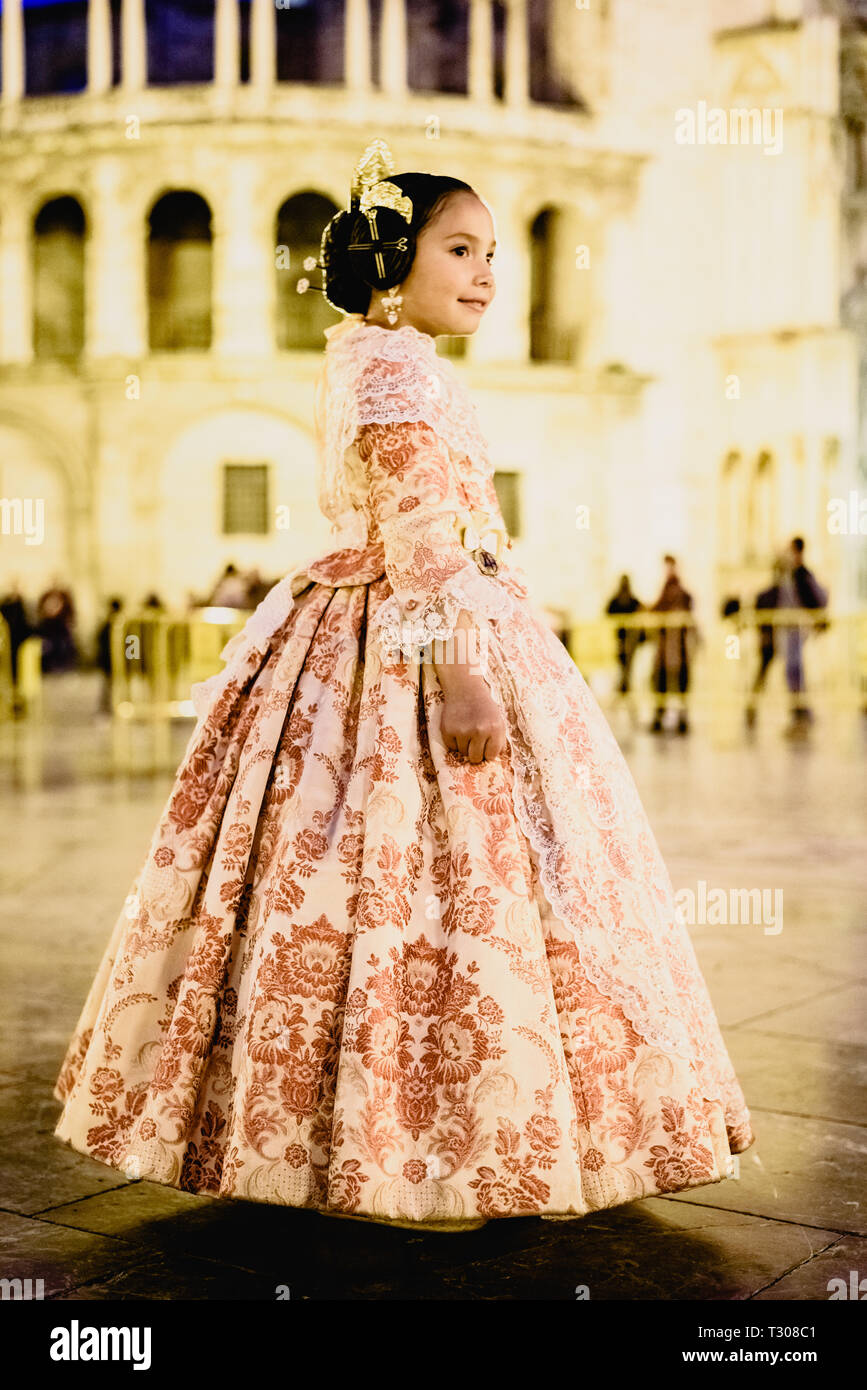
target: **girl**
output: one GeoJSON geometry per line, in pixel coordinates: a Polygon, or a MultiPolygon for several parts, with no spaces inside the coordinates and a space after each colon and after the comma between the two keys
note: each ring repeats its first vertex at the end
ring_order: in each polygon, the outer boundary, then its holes
{"type": "Polygon", "coordinates": [[[565,649],[533,608],[498,506],[488,453],[462,382],[434,347],[436,336],[475,333],[494,294],[494,223],[484,200],[460,180],[417,173],[393,177],[389,150],[376,140],[356,167],[350,208],[332,218],[322,237],[323,292],[347,317],[329,331],[318,405],[321,504],[341,543],[278,583],[224,651],[225,670],[193,690],[200,716],[146,858],[114,930],[54,1090],[64,1107],[55,1133],[75,1148],[129,1174],[197,1193],[249,1199],[431,1230],[466,1230],[499,1216],[574,1219],[604,1207],[723,1180],[753,1139],[747,1110],[665,868],[629,771],[601,711],[565,649]]]}

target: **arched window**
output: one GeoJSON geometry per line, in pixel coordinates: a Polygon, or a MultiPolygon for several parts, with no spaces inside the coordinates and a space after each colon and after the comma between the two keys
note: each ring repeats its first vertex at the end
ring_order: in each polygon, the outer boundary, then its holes
{"type": "Polygon", "coordinates": [[[34,353],[38,359],[74,359],[81,353],[84,343],[84,251],[85,217],[80,204],[72,197],[64,196],[46,202],[35,217],[33,241],[34,321],[34,353]]]}
{"type": "Polygon", "coordinates": [[[731,451],[727,455],[722,465],[720,494],[719,559],[724,567],[737,567],[742,561],[743,537],[743,470],[741,456],[737,451],[731,451]]]}
{"type": "Polygon", "coordinates": [[[769,452],[762,450],[758,456],[748,490],[746,526],[746,561],[750,564],[771,562],[773,546],[776,542],[776,524],[775,471],[773,457],[769,452]]]}
{"type": "Polygon", "coordinates": [[[539,212],[532,223],[530,231],[530,355],[532,360],[558,362],[572,362],[576,347],[576,330],[563,325],[559,320],[555,309],[558,272],[562,273],[563,268],[558,259],[560,236],[560,216],[556,208],[546,208],[539,212]]]}
{"type": "Polygon", "coordinates": [[[190,191],[175,191],[165,195],[153,206],[149,219],[148,273],[149,343],[152,351],[203,350],[211,346],[211,325],[212,238],[210,209],[202,196],[190,191]]]}
{"type": "Polygon", "coordinates": [[[307,271],[302,266],[307,256],[319,259],[322,231],[338,208],[328,197],[309,191],[294,195],[284,202],[277,213],[275,251],[275,329],[277,350],[318,350],[324,347],[323,331],[342,317],[327,302],[322,294],[312,289],[300,295],[297,290],[298,279],[306,278],[316,287],[322,283],[322,270],[307,271]]]}
{"type": "Polygon", "coordinates": [[[585,104],[573,90],[564,70],[563,57],[572,41],[573,16],[566,14],[565,23],[563,17],[564,9],[552,0],[528,0],[527,8],[529,73],[529,94],[532,101],[569,107],[581,107],[585,104]]]}

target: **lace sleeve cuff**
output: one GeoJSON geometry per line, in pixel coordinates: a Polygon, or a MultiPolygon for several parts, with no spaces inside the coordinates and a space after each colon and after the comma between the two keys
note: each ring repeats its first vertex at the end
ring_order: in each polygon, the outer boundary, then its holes
{"type": "Polygon", "coordinates": [[[486,670],[485,633],[488,619],[508,618],[514,612],[514,600],[508,590],[493,577],[483,575],[474,564],[468,564],[445,581],[436,595],[421,602],[414,599],[401,600],[393,593],[383,602],[371,623],[369,638],[375,642],[384,662],[390,663],[401,657],[415,661],[448,660],[448,654],[442,645],[454,641],[456,659],[464,659],[464,651],[460,646],[461,640],[467,641],[466,653],[471,662],[486,670]],[[476,631],[462,640],[460,629],[456,632],[457,619],[462,610],[467,610],[474,620],[476,631]]]}

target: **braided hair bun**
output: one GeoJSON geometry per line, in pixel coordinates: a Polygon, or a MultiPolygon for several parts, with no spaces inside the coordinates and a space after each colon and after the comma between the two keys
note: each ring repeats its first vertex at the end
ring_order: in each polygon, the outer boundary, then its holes
{"type": "Polygon", "coordinates": [[[347,313],[367,313],[372,290],[385,290],[403,282],[408,275],[415,257],[418,233],[430,221],[446,197],[456,191],[473,191],[469,184],[448,176],[412,172],[388,178],[412,201],[412,217],[409,223],[400,213],[389,207],[376,207],[376,225],[380,246],[375,251],[368,217],[357,209],[341,210],[330,219],[322,234],[320,259],[323,273],[323,292],[328,303],[334,308],[347,313]]]}

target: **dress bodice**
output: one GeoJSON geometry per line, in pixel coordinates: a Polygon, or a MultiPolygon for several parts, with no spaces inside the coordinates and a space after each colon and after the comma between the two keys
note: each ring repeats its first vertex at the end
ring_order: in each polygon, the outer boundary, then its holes
{"type": "Polygon", "coordinates": [[[319,501],[322,512],[331,520],[335,547],[307,567],[307,574],[316,581],[344,585],[368,582],[385,572],[383,544],[371,502],[367,471],[357,448],[358,432],[366,424],[425,423],[431,427],[448,455],[458,507],[455,519],[455,537],[469,552],[481,548],[494,555],[507,583],[523,596],[527,591],[508,555],[512,547],[494,484],[492,463],[472,401],[450,362],[437,354],[434,339],[409,325],[392,330],[365,323],[361,314],[351,314],[327,331],[326,358],[317,388],[316,419],[319,466],[319,501]]]}

